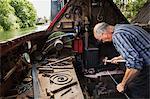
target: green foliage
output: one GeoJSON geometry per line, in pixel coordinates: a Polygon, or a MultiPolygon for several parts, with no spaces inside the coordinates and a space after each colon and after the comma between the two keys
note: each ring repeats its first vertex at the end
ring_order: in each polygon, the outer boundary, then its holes
{"type": "Polygon", "coordinates": [[[18,29],[19,28],[19,24],[17,22],[17,17],[16,17],[14,12],[15,12],[14,8],[11,6],[9,4],[8,0],[0,0],[0,9],[1,7],[0,12],[0,24],[3,28],[5,30],[11,30],[18,29]]]}
{"type": "Polygon", "coordinates": [[[0,32],[3,32],[4,31],[2,26],[0,24],[0,32]]]}
{"type": "Polygon", "coordinates": [[[124,1],[120,0],[114,0],[114,1],[117,5],[118,7],[125,16],[129,21],[134,18],[140,9],[147,1],[148,0],[122,0],[124,1]]]}
{"type": "Polygon", "coordinates": [[[10,4],[13,8],[14,6],[16,16],[20,19],[20,26],[24,28],[28,27],[32,27],[35,26],[36,16],[36,12],[33,6],[29,1],[25,0],[11,0],[10,4]]]}
{"type": "Polygon", "coordinates": [[[0,0],[0,30],[4,29],[5,31],[8,30],[13,30],[21,28],[31,27],[35,26],[36,20],[36,12],[33,6],[29,1],[25,0],[0,0]]]}

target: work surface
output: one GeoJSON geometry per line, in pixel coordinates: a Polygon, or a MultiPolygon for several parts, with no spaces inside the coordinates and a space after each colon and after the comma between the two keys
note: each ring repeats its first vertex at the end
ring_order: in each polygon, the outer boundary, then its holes
{"type": "MultiPolygon", "coordinates": [[[[63,61],[61,63],[53,65],[53,67],[51,64],[51,68],[49,67],[48,67],[51,62],[50,62],[47,64],[42,66],[38,66],[41,68],[38,68],[39,74],[38,72],[38,77],[40,88],[38,89],[42,89],[40,91],[40,97],[41,99],[50,98],[50,97],[56,99],[84,99],[82,91],[77,77],[72,63],[71,62],[63,61]]],[[[52,59],[52,61],[56,61],[58,60],[52,59]]]]}

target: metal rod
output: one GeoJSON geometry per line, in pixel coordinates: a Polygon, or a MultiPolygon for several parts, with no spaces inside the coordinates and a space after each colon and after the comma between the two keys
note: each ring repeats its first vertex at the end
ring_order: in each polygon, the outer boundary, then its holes
{"type": "Polygon", "coordinates": [[[37,77],[37,73],[36,66],[37,65],[33,64],[32,69],[32,73],[33,83],[33,87],[34,99],[39,99],[40,95],[39,87],[39,83],[37,77]]]}
{"type": "Polygon", "coordinates": [[[61,96],[64,96],[66,94],[70,91],[71,91],[71,88],[68,89],[68,90],[61,94],[61,96]]]}
{"type": "Polygon", "coordinates": [[[49,63],[48,65],[56,64],[57,63],[70,59],[74,58],[70,56],[59,60],[57,60],[54,62],[49,63]]]}
{"type": "MultiPolygon", "coordinates": [[[[114,78],[109,72],[108,70],[107,72],[108,74],[116,85],[118,85],[118,83],[114,78]]],[[[130,99],[128,95],[126,93],[122,93],[127,97],[125,98],[130,99]]]]}
{"type": "Polygon", "coordinates": [[[56,89],[52,91],[50,91],[54,94],[65,89],[73,86],[77,84],[78,84],[76,80],[75,82],[73,82],[62,87],[58,89],[56,89]]]}
{"type": "Polygon", "coordinates": [[[5,82],[15,71],[17,67],[18,66],[15,66],[10,70],[9,71],[3,79],[4,79],[5,82]]]}

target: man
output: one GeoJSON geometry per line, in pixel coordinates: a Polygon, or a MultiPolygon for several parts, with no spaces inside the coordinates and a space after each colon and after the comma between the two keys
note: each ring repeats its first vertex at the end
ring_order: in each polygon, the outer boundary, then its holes
{"type": "Polygon", "coordinates": [[[94,30],[94,37],[98,40],[103,42],[103,43],[112,41],[115,47],[120,54],[121,55],[112,59],[112,63],[116,63],[118,59],[125,59],[126,61],[126,65],[125,63],[126,69],[125,74],[121,82],[117,85],[117,89],[120,93],[121,92],[127,91],[127,93],[131,98],[140,99],[142,98],[147,99],[149,98],[149,77],[150,59],[150,34],[143,29],[137,26],[132,25],[128,24],[118,24],[115,26],[110,25],[104,22],[103,22],[95,25],[94,30]]]}

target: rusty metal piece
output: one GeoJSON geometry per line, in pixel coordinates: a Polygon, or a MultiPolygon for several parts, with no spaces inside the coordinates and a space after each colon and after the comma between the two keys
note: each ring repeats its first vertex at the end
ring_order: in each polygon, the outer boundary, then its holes
{"type": "Polygon", "coordinates": [[[68,90],[61,94],[61,96],[65,95],[66,94],[70,91],[71,91],[71,88],[68,89],[68,90]]]}
{"type": "Polygon", "coordinates": [[[36,68],[47,68],[60,69],[73,69],[73,67],[70,67],[70,65],[66,66],[60,66],[62,67],[58,66],[51,67],[49,66],[39,66],[36,68]]]}
{"type": "Polygon", "coordinates": [[[5,82],[13,73],[14,73],[17,68],[17,66],[14,66],[6,75],[3,79],[4,79],[5,82]]]}
{"type": "Polygon", "coordinates": [[[50,77],[55,74],[57,73],[66,72],[70,70],[64,70],[62,71],[53,72],[53,74],[51,73],[43,73],[42,77],[43,76],[46,77],[50,77]]]}
{"type": "Polygon", "coordinates": [[[47,96],[51,96],[51,91],[46,88],[45,90],[47,95],[47,96]]]}
{"type": "Polygon", "coordinates": [[[29,91],[32,87],[32,83],[28,83],[26,84],[22,83],[21,85],[17,86],[18,88],[18,94],[21,94],[27,91],[28,89],[29,91]]]}
{"type": "Polygon", "coordinates": [[[38,68],[39,72],[41,73],[42,72],[49,73],[53,73],[54,72],[53,68],[38,68]]]}
{"type": "Polygon", "coordinates": [[[45,88],[47,96],[51,96],[50,97],[49,99],[54,99],[55,98],[53,93],[51,93],[51,91],[46,88],[46,90],[45,88]]]}
{"type": "Polygon", "coordinates": [[[29,77],[24,79],[23,80],[24,83],[28,83],[32,81],[32,79],[33,78],[29,77]]]}
{"type": "Polygon", "coordinates": [[[75,82],[70,83],[58,89],[56,89],[52,91],[50,91],[54,94],[58,92],[68,88],[78,84],[76,80],[75,82]]]}
{"type": "Polygon", "coordinates": [[[56,64],[57,63],[67,60],[74,58],[70,56],[56,61],[54,62],[49,63],[48,65],[56,64]]]}
{"type": "Polygon", "coordinates": [[[51,96],[50,94],[50,99],[55,99],[54,94],[52,94],[51,96]]]}
{"type": "MultiPolygon", "coordinates": [[[[107,76],[108,75],[107,71],[104,71],[97,73],[93,75],[94,74],[85,75],[83,76],[90,78],[97,78],[103,76],[107,76]]],[[[108,72],[112,75],[117,74],[118,75],[119,74],[123,74],[125,73],[121,70],[112,70],[114,71],[110,71],[108,72]]]]}
{"type": "Polygon", "coordinates": [[[70,83],[73,79],[74,78],[70,75],[65,73],[55,73],[57,74],[52,74],[54,75],[50,76],[50,81],[58,85],[62,85],[70,83]]]}

